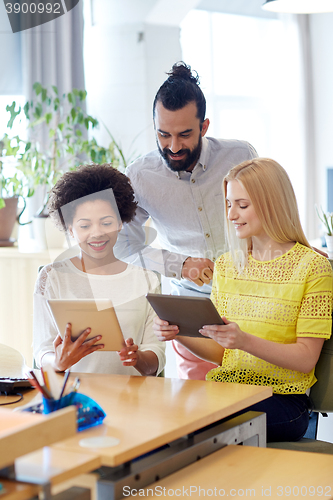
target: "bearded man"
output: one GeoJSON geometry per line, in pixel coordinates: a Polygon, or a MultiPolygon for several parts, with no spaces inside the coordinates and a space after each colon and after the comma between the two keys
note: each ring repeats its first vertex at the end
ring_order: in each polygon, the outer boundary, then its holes
{"type": "MultiPolygon", "coordinates": [[[[222,192],[222,179],[234,165],[257,156],[255,149],[246,141],[216,139],[206,136],[210,120],[205,117],[206,101],[199,84],[199,77],[193,74],[190,67],[181,62],[173,66],[167,79],[158,90],[153,103],[153,117],[156,136],[157,149],[138,159],[127,168],[126,175],[130,178],[138,204],[135,219],[124,227],[119,236],[116,251],[117,257],[138,264],[172,278],[172,294],[183,295],[210,296],[212,275],[216,258],[227,250],[224,229],[224,202],[222,192]],[[146,245],[146,233],[143,227],[150,216],[157,235],[161,250],[146,245]]],[[[213,365],[197,358],[179,344],[174,343],[179,378],[203,379],[213,365]]]]}

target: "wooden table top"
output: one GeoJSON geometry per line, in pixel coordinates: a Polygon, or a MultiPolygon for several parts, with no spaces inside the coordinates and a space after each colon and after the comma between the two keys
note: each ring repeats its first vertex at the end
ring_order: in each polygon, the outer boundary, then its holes
{"type": "MultiPolygon", "coordinates": [[[[104,424],[78,433],[73,437],[53,445],[57,448],[73,452],[91,453],[100,456],[102,465],[116,466],[226,417],[271,396],[272,390],[268,387],[252,386],[212,382],[149,377],[117,375],[84,374],[80,376],[81,381],[80,392],[91,397],[103,408],[107,415],[104,424]],[[107,436],[119,439],[119,444],[105,448],[101,447],[87,448],[81,446],[80,441],[87,438],[102,438],[107,436]]],[[[76,374],[71,374],[72,379],[76,374]]]]}
{"type": "Polygon", "coordinates": [[[75,409],[71,407],[48,416],[32,414],[25,412],[14,412],[8,409],[0,409],[0,469],[8,466],[14,463],[15,459],[23,455],[76,434],[76,414],[75,409]]]}
{"type": "Polygon", "coordinates": [[[333,498],[333,456],[326,454],[310,453],[277,449],[230,445],[176,472],[141,490],[133,491],[131,497],[128,488],[124,492],[127,498],[150,498],[189,497],[196,499],[205,497],[218,498],[224,497],[286,499],[305,498],[333,498]]]}
{"type": "Polygon", "coordinates": [[[15,467],[16,477],[21,481],[27,481],[32,480],[42,482],[50,481],[52,485],[56,485],[82,474],[88,473],[100,467],[100,459],[98,455],[88,454],[82,451],[75,453],[57,449],[53,446],[47,447],[47,446],[39,450],[23,456],[15,461],[15,467]]]}
{"type": "Polygon", "coordinates": [[[38,486],[33,485],[29,484],[19,483],[5,479],[0,478],[0,486],[1,484],[0,492],[0,498],[4,500],[28,500],[35,497],[38,494],[39,490],[38,486]]]}

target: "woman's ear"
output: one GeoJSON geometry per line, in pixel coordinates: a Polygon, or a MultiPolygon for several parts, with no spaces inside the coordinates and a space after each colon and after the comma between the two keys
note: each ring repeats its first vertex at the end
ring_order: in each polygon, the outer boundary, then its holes
{"type": "Polygon", "coordinates": [[[73,230],[71,225],[69,225],[68,228],[68,232],[70,236],[70,237],[74,238],[73,230]]]}

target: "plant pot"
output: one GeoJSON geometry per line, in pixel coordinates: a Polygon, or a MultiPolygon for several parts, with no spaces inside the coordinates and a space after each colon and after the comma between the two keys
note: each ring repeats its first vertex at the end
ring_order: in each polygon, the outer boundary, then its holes
{"type": "Polygon", "coordinates": [[[5,204],[4,208],[0,209],[0,246],[12,246],[15,241],[10,238],[14,227],[15,222],[17,218],[17,213],[18,197],[13,197],[9,198],[4,198],[5,204]]]}
{"type": "Polygon", "coordinates": [[[332,258],[333,256],[333,235],[325,235],[325,237],[327,248],[327,252],[330,258],[332,258]]]}

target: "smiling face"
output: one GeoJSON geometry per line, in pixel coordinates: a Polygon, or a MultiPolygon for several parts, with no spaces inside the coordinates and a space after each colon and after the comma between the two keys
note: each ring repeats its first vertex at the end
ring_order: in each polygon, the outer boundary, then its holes
{"type": "Polygon", "coordinates": [[[105,200],[94,200],[85,202],[79,205],[76,209],[73,219],[72,225],[69,226],[69,231],[79,245],[83,253],[87,256],[94,259],[102,259],[113,255],[113,248],[117,240],[117,237],[122,225],[110,203],[105,200]]]}
{"type": "Polygon", "coordinates": [[[158,101],[155,108],[154,123],[155,127],[157,144],[160,154],[165,160],[169,168],[174,171],[183,171],[185,170],[192,171],[200,156],[202,143],[202,137],[206,134],[209,124],[209,120],[205,119],[200,128],[200,119],[197,116],[197,107],[195,102],[191,102],[179,110],[171,111],[167,109],[158,101]]]}
{"type": "Polygon", "coordinates": [[[264,237],[266,234],[263,228],[262,224],[255,211],[253,205],[247,192],[241,184],[236,180],[228,181],[227,188],[227,196],[228,218],[232,223],[234,225],[237,237],[241,239],[255,237],[264,237]]]}

